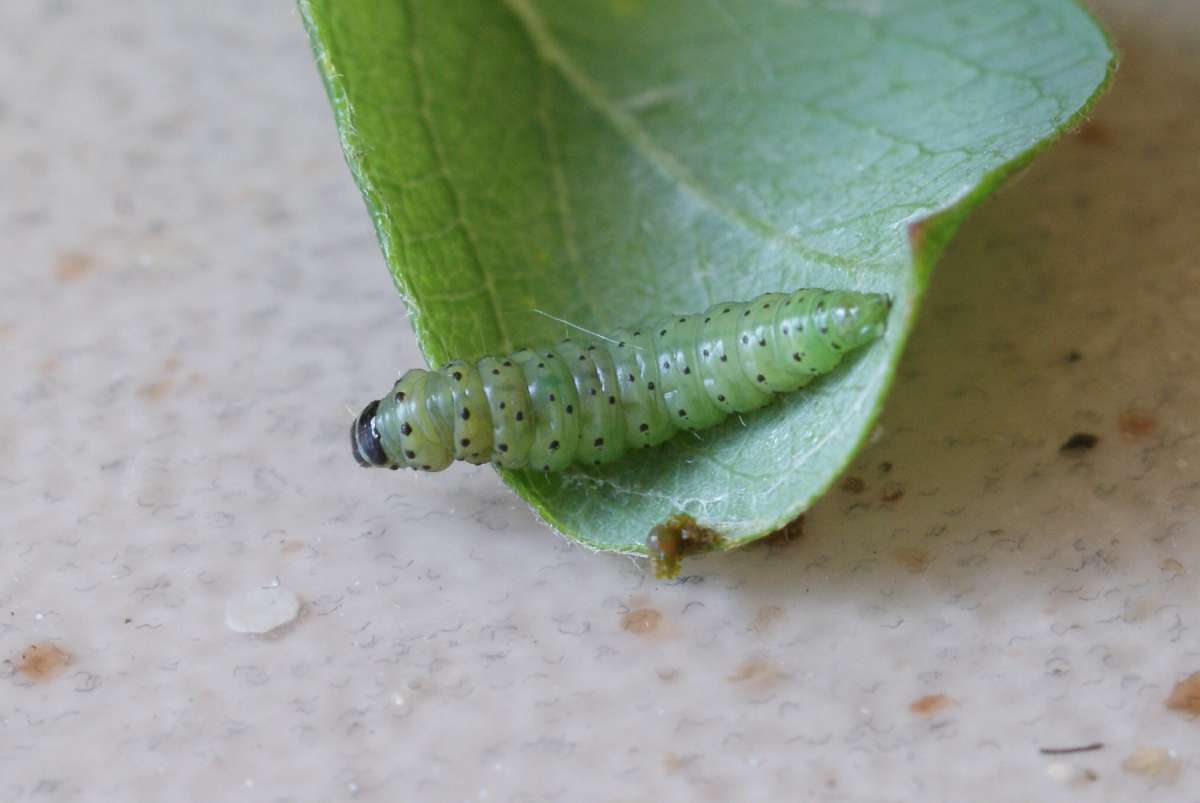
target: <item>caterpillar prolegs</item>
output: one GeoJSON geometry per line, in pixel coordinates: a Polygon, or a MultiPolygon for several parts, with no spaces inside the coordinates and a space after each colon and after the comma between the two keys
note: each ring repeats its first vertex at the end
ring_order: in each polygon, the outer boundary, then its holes
{"type": "Polygon", "coordinates": [[[711,428],[731,414],[760,409],[779,394],[793,392],[836,367],[844,355],[882,335],[890,303],[885,295],[802,288],[790,294],[764,294],[748,302],[718,304],[699,314],[674,316],[640,328],[612,333],[611,340],[565,340],[549,348],[520,350],[508,357],[486,357],[473,364],[455,360],[436,370],[413,369],[403,374],[386,397],[368,404],[351,428],[353,455],[361,465],[441,471],[457,459],[479,464],[490,461],[503,468],[559,471],[573,464],[597,465],[615,461],[635,449],[654,447],[684,430],[711,428]]]}

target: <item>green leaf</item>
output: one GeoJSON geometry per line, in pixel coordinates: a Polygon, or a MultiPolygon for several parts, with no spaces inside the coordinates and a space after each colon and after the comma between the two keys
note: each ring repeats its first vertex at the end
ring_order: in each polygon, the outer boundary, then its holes
{"type": "Polygon", "coordinates": [[[1112,69],[1112,53],[1096,22],[1070,0],[299,0],[333,106],[348,162],[365,198],[391,271],[431,365],[559,339],[569,332],[538,310],[600,332],[675,312],[698,312],[711,303],[806,286],[884,291],[896,301],[886,338],[832,376],[768,409],[601,469],[553,475],[509,471],[503,478],[559,531],[598,548],[641,553],[649,528],[675,513],[687,513],[725,535],[730,546],[761,536],[795,518],[828,487],[868,434],[886,393],[935,258],[969,210],[1052,137],[1079,119],[1112,69]]]}

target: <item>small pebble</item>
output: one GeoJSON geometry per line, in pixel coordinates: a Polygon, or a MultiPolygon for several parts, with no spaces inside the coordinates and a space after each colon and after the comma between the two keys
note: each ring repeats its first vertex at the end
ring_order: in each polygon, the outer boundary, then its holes
{"type": "Polygon", "coordinates": [[[1092,769],[1078,767],[1066,762],[1051,762],[1046,767],[1046,775],[1054,780],[1074,786],[1082,786],[1097,780],[1100,776],[1092,769]]]}
{"type": "Polygon", "coordinates": [[[277,584],[253,589],[234,596],[227,602],[225,614],[226,625],[235,632],[250,634],[265,634],[293,621],[299,613],[300,601],[296,594],[290,590],[277,584]]]}

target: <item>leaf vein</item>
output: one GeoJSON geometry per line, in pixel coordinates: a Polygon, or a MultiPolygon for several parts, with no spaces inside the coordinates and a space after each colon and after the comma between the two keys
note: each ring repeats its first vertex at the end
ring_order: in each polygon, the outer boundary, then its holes
{"type": "Polygon", "coordinates": [[[853,267],[855,262],[847,257],[813,248],[799,238],[781,231],[768,222],[757,218],[720,198],[707,187],[672,153],[654,140],[631,115],[610,99],[600,87],[574,65],[551,35],[544,22],[527,0],[503,0],[504,5],[514,14],[526,31],[540,57],[557,69],[572,89],[606,119],[626,140],[631,147],[700,205],[717,213],[724,219],[761,239],[776,242],[809,260],[830,266],[853,267]]]}
{"type": "Polygon", "coordinates": [[[502,311],[493,275],[484,262],[473,230],[467,224],[463,201],[457,186],[451,177],[443,143],[437,133],[429,106],[429,95],[423,62],[418,47],[418,37],[415,11],[411,0],[405,0],[406,12],[409,20],[410,39],[407,50],[417,95],[419,119],[429,141],[440,172],[447,188],[457,218],[461,221],[464,235],[472,261],[481,277],[491,311],[505,351],[511,349],[511,341],[502,311]]]}

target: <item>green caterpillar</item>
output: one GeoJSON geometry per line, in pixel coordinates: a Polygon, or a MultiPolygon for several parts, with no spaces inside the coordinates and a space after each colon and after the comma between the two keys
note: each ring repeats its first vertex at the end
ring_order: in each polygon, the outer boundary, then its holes
{"type": "Polygon", "coordinates": [[[677,316],[635,330],[615,332],[610,340],[580,341],[568,339],[549,349],[522,349],[508,357],[485,357],[473,365],[459,360],[432,371],[413,369],[404,374],[384,398],[368,404],[351,428],[352,449],[360,465],[442,471],[456,459],[478,464],[490,461],[503,468],[560,471],[573,464],[598,465],[615,461],[635,449],[654,447],[682,431],[712,427],[732,413],[745,413],[768,404],[777,394],[793,392],[834,368],[846,353],[873,341],[883,333],[890,304],[886,295],[802,288],[790,294],[764,294],[749,302],[717,304],[700,314],[677,316]]]}

